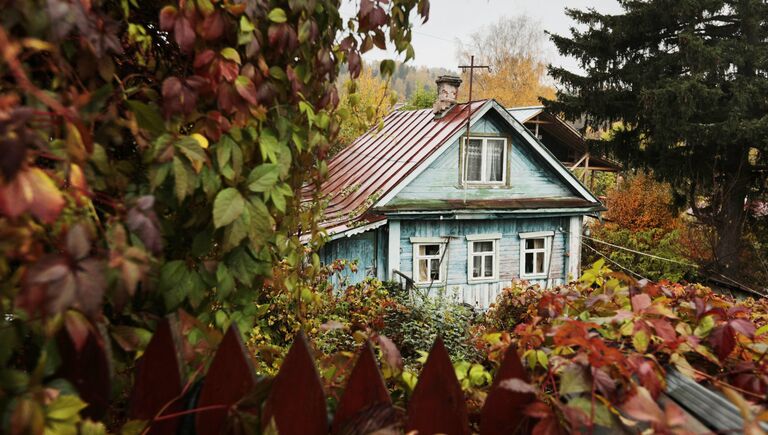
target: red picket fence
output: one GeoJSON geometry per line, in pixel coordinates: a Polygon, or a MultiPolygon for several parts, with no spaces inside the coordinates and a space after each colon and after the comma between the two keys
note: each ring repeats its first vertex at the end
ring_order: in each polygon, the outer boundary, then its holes
{"type": "MultiPolygon", "coordinates": [[[[236,328],[231,326],[222,340],[199,390],[187,388],[180,353],[178,332],[169,320],[161,322],[137,365],[133,394],[129,400],[129,418],[150,421],[148,434],[189,433],[192,425],[198,435],[239,432],[235,426],[227,426],[228,422],[252,418],[253,422],[260,421],[263,430],[272,419],[281,435],[365,434],[387,427],[404,427],[407,432],[415,430],[421,435],[438,433],[451,435],[471,433],[465,399],[443,342],[438,338],[433,345],[408,404],[405,416],[393,406],[380,372],[370,343],[366,343],[360,351],[332,420],[328,420],[325,394],[306,338],[302,333],[298,334],[276,376],[271,381],[257,378],[248,353],[236,328]]],[[[532,395],[514,392],[498,386],[502,380],[513,378],[528,379],[514,348],[510,346],[493,383],[479,417],[480,434],[528,433],[530,424],[521,411],[535,399],[532,395]]],[[[87,399],[88,393],[80,393],[87,399]]]]}

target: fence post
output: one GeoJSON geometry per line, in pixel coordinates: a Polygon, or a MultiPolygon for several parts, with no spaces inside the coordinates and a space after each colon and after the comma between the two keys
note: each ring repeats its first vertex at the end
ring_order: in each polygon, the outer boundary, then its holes
{"type": "Polygon", "coordinates": [[[198,435],[220,434],[228,416],[228,410],[255,387],[256,381],[254,370],[250,357],[242,342],[240,334],[234,322],[229,328],[222,340],[211,363],[204,381],[197,404],[197,408],[202,410],[196,414],[196,427],[198,435]]]}
{"type": "Polygon", "coordinates": [[[280,435],[328,435],[329,429],[325,395],[314,362],[306,336],[302,330],[294,337],[294,341],[273,382],[263,412],[262,429],[266,428],[273,418],[280,435]]]}
{"type": "Polygon", "coordinates": [[[520,393],[501,387],[500,383],[505,380],[515,378],[521,379],[529,383],[529,377],[523,367],[514,345],[510,345],[506,351],[504,358],[494,380],[481,412],[480,435],[502,435],[512,433],[528,433],[522,426],[527,419],[523,413],[525,407],[536,400],[535,394],[527,393],[520,393]]]}
{"type": "Polygon", "coordinates": [[[150,422],[162,409],[163,414],[170,414],[182,410],[181,396],[183,389],[183,379],[178,337],[175,321],[172,327],[171,319],[165,318],[158,323],[156,330],[136,366],[136,374],[128,412],[129,418],[150,421],[148,434],[175,434],[181,418],[170,419],[154,422],[150,422]]]}
{"type": "Polygon", "coordinates": [[[408,406],[408,418],[407,431],[417,430],[419,434],[470,435],[468,417],[464,396],[442,339],[438,336],[431,350],[421,373],[408,406]]]}
{"type": "Polygon", "coordinates": [[[364,433],[373,432],[393,424],[397,424],[397,416],[391,402],[391,398],[382,378],[370,342],[366,340],[365,345],[361,348],[356,364],[351,372],[337,408],[333,421],[332,434],[349,433],[349,430],[342,430],[350,426],[364,426],[364,433]]]}

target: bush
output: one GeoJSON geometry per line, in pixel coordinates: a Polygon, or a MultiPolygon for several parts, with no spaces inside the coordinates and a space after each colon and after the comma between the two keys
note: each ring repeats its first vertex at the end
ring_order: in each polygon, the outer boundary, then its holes
{"type": "Polygon", "coordinates": [[[396,344],[407,364],[414,364],[421,356],[420,352],[428,352],[437,336],[441,336],[453,360],[478,361],[480,356],[473,345],[470,330],[476,315],[471,306],[458,303],[443,295],[431,296],[422,293],[417,289],[409,293],[394,286],[391,290],[396,304],[391,305],[385,313],[383,333],[396,344]]]}
{"type": "Polygon", "coordinates": [[[702,242],[703,238],[698,229],[676,212],[669,185],[657,182],[648,175],[640,174],[627,180],[622,186],[609,192],[606,203],[608,210],[604,213],[605,223],[597,223],[590,226],[591,238],[624,248],[619,248],[585,238],[584,242],[583,257],[587,263],[595,262],[604,255],[612,261],[645,278],[656,281],[663,279],[674,281],[695,278],[697,269],[695,262],[707,257],[708,246],[702,242]],[[633,253],[629,249],[667,259],[663,260],[645,255],[633,253]]]}

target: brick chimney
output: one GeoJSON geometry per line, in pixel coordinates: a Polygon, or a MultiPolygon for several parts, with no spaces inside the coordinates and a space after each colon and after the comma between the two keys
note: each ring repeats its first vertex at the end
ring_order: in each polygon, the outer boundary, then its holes
{"type": "Polygon", "coordinates": [[[456,104],[458,91],[462,81],[458,76],[446,75],[442,75],[437,78],[436,82],[438,95],[432,110],[436,117],[442,116],[445,113],[456,104]]]}

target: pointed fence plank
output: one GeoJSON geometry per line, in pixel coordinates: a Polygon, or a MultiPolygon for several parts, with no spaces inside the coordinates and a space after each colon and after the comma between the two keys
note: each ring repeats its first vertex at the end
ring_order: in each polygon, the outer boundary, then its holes
{"type": "Polygon", "coordinates": [[[273,418],[280,435],[327,435],[329,429],[327,415],[326,402],[321,383],[310,350],[305,334],[301,330],[296,336],[292,345],[279,371],[272,384],[271,390],[263,411],[262,428],[268,426],[273,418]]]}
{"type": "Polygon", "coordinates": [[[203,386],[196,407],[201,410],[196,414],[196,427],[198,435],[219,434],[224,426],[229,409],[255,387],[256,381],[254,370],[249,356],[242,342],[240,334],[234,323],[228,330],[221,342],[203,382],[203,386]]]}
{"type": "MultiPolygon", "coordinates": [[[[182,403],[183,379],[178,337],[175,323],[166,318],[159,322],[154,334],[141,358],[137,363],[135,380],[128,413],[129,419],[152,421],[162,409],[164,415],[175,413],[182,410],[182,403]]],[[[175,433],[182,417],[151,422],[148,434],[166,434],[175,433]]]]}
{"type": "Polygon", "coordinates": [[[500,383],[505,380],[516,378],[529,382],[529,377],[522,365],[514,345],[509,345],[481,412],[480,435],[498,435],[514,433],[529,433],[529,428],[523,427],[527,419],[523,413],[526,406],[535,401],[535,395],[528,393],[520,393],[501,387],[500,383]]]}
{"type": "Polygon", "coordinates": [[[365,425],[366,433],[372,432],[396,423],[397,416],[393,407],[390,396],[383,380],[376,361],[371,343],[366,341],[360,352],[355,366],[351,372],[334,417],[332,429],[332,434],[348,433],[350,430],[341,430],[349,426],[361,427],[365,425]],[[380,418],[374,421],[373,414],[380,418]]]}
{"type": "Polygon", "coordinates": [[[427,434],[466,435],[470,434],[467,411],[464,396],[442,339],[438,336],[431,350],[419,378],[408,406],[408,418],[407,431],[417,430],[419,434],[427,434]]]}
{"type": "Polygon", "coordinates": [[[79,350],[64,327],[57,335],[57,343],[61,364],[58,370],[58,376],[68,380],[77,390],[80,396],[89,405],[81,412],[81,416],[96,420],[103,420],[109,406],[111,390],[111,370],[108,345],[105,339],[106,333],[102,325],[95,325],[89,328],[79,350]]]}

